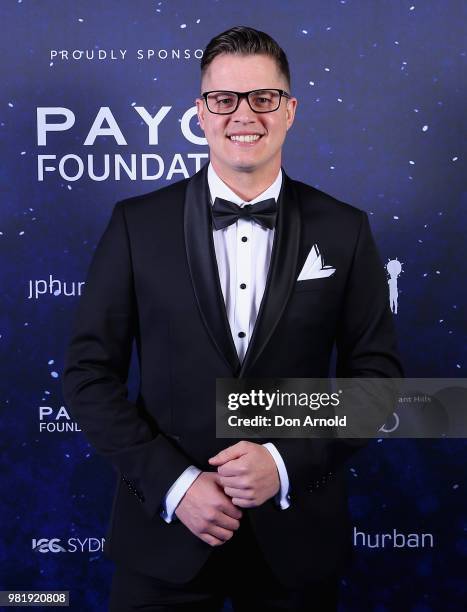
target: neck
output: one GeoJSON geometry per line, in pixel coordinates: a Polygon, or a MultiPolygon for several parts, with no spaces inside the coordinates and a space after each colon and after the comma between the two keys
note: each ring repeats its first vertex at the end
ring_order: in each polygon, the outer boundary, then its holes
{"type": "Polygon", "coordinates": [[[211,159],[212,166],[219,177],[229,188],[245,202],[251,201],[267,189],[275,180],[281,166],[280,161],[272,167],[262,171],[260,170],[252,172],[237,172],[217,166],[217,163],[211,159]]]}

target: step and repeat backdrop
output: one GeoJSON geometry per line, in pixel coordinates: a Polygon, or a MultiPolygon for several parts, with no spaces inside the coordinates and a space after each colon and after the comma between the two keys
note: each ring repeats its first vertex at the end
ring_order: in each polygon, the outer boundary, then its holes
{"type": "MultiPolygon", "coordinates": [[[[226,0],[114,2],[99,0],[77,2],[12,0],[0,3],[1,36],[0,141],[2,146],[0,229],[1,273],[0,348],[2,357],[1,396],[0,590],[70,590],[71,610],[106,610],[113,564],[102,553],[117,474],[90,446],[69,411],[61,392],[64,356],[91,257],[117,200],[148,192],[193,175],[208,159],[208,147],[197,122],[194,101],[200,92],[200,60],[208,40],[233,25],[247,25],[270,33],[286,51],[292,71],[292,93],[299,99],[296,120],[285,145],[283,165],[289,175],[368,212],[387,275],[406,376],[459,378],[467,376],[466,269],[465,99],[466,89],[465,3],[449,0],[442,2],[347,0],[234,2],[226,0]]],[[[342,581],[342,611],[462,610],[466,600],[466,445],[464,440],[374,440],[349,463],[347,471],[354,533],[355,562],[342,581]]],[[[137,362],[133,358],[129,379],[130,398],[135,395],[138,379],[137,362]]]]}

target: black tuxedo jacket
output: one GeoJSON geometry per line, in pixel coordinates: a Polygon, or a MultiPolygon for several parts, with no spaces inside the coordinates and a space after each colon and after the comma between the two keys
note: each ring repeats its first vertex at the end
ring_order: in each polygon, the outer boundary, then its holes
{"type": "MultiPolygon", "coordinates": [[[[65,364],[64,395],[70,411],[97,452],[107,458],[117,471],[118,479],[104,552],[111,558],[144,573],[175,582],[185,582],[195,575],[214,549],[192,534],[181,522],[166,524],[158,512],[169,487],[191,463],[209,472],[208,458],[239,440],[215,439],[215,378],[328,377],[333,345],[337,348],[337,377],[402,377],[385,276],[365,213],[284,174],[278,205],[278,219],[264,297],[245,359],[240,365],[229,326],[220,285],[211,230],[207,164],[192,177],[145,195],[118,202],[94,255],[79,305],[65,364]],[[314,243],[336,272],[330,277],[297,282],[297,278],[314,243]],[[140,369],[139,393],[135,403],[128,401],[126,384],[133,339],[136,343],[140,369]]],[[[291,586],[318,579],[345,566],[352,548],[344,471],[345,461],[364,441],[293,439],[278,439],[273,440],[285,463],[290,481],[291,508],[280,510],[272,499],[257,508],[247,510],[263,553],[280,580],[291,586]]]]}

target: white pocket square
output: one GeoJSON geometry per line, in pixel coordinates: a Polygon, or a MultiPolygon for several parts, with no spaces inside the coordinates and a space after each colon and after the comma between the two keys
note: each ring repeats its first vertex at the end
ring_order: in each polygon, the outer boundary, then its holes
{"type": "Polygon", "coordinates": [[[302,269],[296,281],[298,281],[328,277],[332,275],[337,270],[333,267],[328,265],[323,265],[323,259],[316,244],[314,244],[309,253],[302,269]]]}

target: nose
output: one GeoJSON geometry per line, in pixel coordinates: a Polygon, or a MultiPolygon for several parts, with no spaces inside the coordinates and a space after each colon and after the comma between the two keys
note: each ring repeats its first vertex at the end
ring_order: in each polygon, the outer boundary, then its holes
{"type": "Polygon", "coordinates": [[[253,122],[256,120],[256,115],[249,106],[248,101],[245,97],[241,98],[238,106],[235,112],[231,116],[232,120],[240,122],[246,122],[244,123],[253,122]]]}

